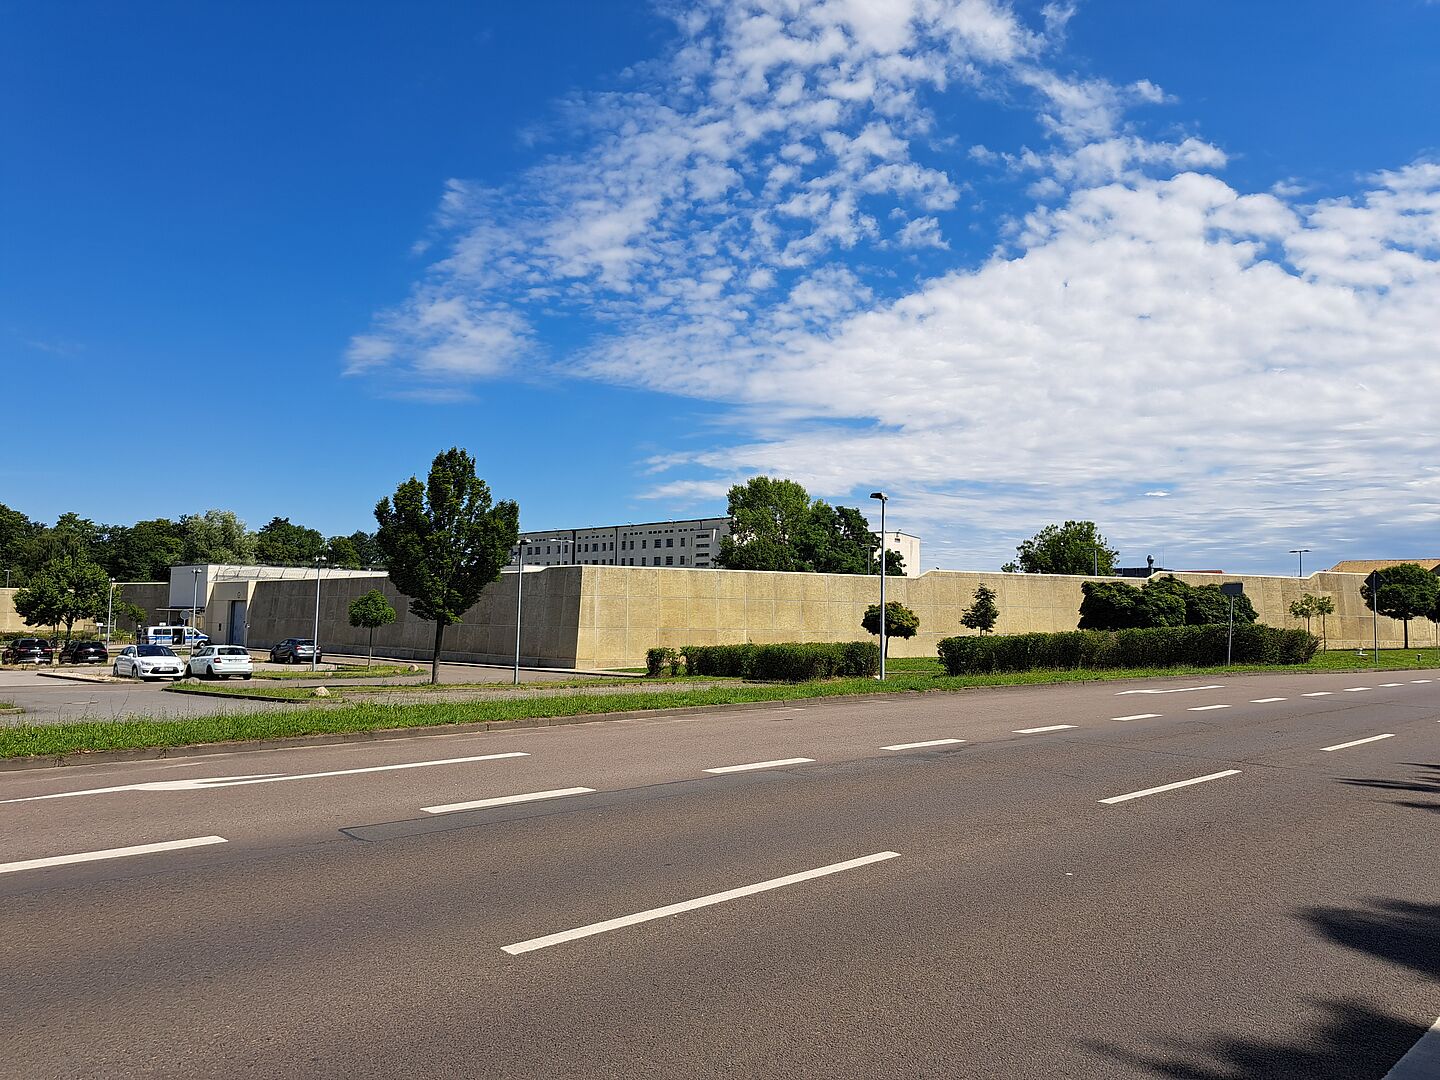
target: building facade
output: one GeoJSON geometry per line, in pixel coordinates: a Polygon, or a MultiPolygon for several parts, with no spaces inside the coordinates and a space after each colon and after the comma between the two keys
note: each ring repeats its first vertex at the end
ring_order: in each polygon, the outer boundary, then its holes
{"type": "MultiPolygon", "coordinates": [[[[566,565],[638,566],[701,569],[715,568],[722,538],[730,534],[729,518],[720,517],[556,530],[523,531],[518,547],[512,550],[510,567],[517,565],[522,547],[526,567],[566,565]]],[[[921,572],[921,539],[895,530],[886,530],[885,545],[902,556],[907,577],[918,577],[921,572]]]]}

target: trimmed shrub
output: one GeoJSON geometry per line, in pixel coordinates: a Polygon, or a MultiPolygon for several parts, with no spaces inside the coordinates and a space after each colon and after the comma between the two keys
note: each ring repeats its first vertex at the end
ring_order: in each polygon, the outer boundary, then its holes
{"type": "Polygon", "coordinates": [[[871,675],[879,671],[879,647],[874,642],[846,642],[842,643],[800,643],[688,646],[683,649],[688,674],[733,677],[759,680],[796,682],[833,677],[871,675]]]}
{"type": "MultiPolygon", "coordinates": [[[[939,657],[947,674],[1019,672],[1032,670],[1170,667],[1179,666],[1222,666],[1226,663],[1227,627],[1219,624],[1102,631],[1086,630],[1001,636],[953,637],[939,641],[939,657]]],[[[1236,623],[1234,630],[1233,661],[1245,664],[1299,664],[1307,662],[1318,648],[1319,640],[1305,630],[1236,623]]]]}
{"type": "Polygon", "coordinates": [[[649,677],[660,677],[666,675],[677,676],[681,673],[682,655],[678,650],[666,647],[657,647],[648,650],[646,656],[646,672],[649,677]]]}

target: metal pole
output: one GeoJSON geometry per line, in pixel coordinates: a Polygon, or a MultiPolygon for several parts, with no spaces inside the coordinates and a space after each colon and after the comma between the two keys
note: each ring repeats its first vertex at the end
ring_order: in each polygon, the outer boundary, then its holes
{"type": "Polygon", "coordinates": [[[113,591],[115,583],[114,579],[110,579],[109,584],[109,589],[107,593],[107,603],[106,640],[107,652],[111,642],[111,631],[113,620],[112,614],[113,608],[113,591]]]}
{"type": "Polygon", "coordinates": [[[1373,653],[1372,658],[1374,670],[1378,671],[1379,666],[1378,655],[1378,607],[1380,600],[1380,588],[1381,576],[1378,570],[1373,573],[1372,600],[1373,653]]]}
{"type": "Polygon", "coordinates": [[[194,629],[198,614],[197,608],[198,602],[198,583],[200,575],[200,570],[196,569],[192,571],[193,580],[192,583],[192,605],[191,625],[194,629]]]}
{"type": "Polygon", "coordinates": [[[880,655],[879,677],[882,682],[886,676],[887,620],[886,593],[886,536],[885,525],[886,499],[881,498],[881,510],[880,563],[880,655]]]}
{"type": "Polygon", "coordinates": [[[317,572],[314,617],[314,627],[312,637],[312,673],[318,669],[318,663],[317,658],[319,650],[318,625],[320,606],[320,596],[321,576],[325,560],[323,556],[316,559],[316,567],[317,572]]]}
{"type": "Polygon", "coordinates": [[[1231,665],[1233,652],[1233,639],[1234,611],[1235,601],[1234,596],[1230,597],[1229,612],[1229,624],[1227,640],[1227,667],[1231,665]]]}
{"type": "Polygon", "coordinates": [[[518,546],[518,567],[516,613],[515,654],[514,669],[514,685],[518,685],[520,657],[523,577],[524,565],[524,545],[523,540],[518,546]]]}

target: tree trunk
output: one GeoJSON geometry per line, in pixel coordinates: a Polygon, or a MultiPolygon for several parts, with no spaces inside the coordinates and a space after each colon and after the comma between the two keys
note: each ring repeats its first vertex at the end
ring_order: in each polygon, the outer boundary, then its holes
{"type": "Polygon", "coordinates": [[[1326,620],[1326,616],[1322,613],[1322,649],[1328,650],[1328,636],[1326,620]]]}
{"type": "Polygon", "coordinates": [[[431,685],[438,684],[438,670],[445,624],[437,619],[434,649],[432,660],[431,685]]]}
{"type": "Polygon", "coordinates": [[[1403,621],[1403,648],[1408,650],[1409,646],[1408,632],[1409,620],[1408,618],[1403,621]]]}

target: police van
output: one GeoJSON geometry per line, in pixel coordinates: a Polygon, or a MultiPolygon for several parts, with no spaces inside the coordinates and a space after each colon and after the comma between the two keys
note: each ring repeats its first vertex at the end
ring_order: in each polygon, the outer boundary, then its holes
{"type": "Polygon", "coordinates": [[[162,624],[143,628],[140,633],[140,643],[145,644],[192,648],[209,643],[209,637],[191,626],[162,624]]]}

